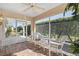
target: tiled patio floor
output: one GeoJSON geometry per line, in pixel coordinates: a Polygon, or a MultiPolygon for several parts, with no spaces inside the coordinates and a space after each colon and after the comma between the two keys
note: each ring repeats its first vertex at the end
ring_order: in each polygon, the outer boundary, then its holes
{"type": "MultiPolygon", "coordinates": [[[[44,55],[48,56],[48,49],[45,49],[39,46],[40,45],[36,45],[33,43],[31,43],[27,41],[26,42],[22,42],[20,43],[14,44],[7,46],[3,47],[0,51],[0,55],[10,56],[14,55],[19,56],[46,56],[44,55]],[[40,47],[40,48],[39,49],[39,47],[40,47]]],[[[52,56],[58,55],[56,53],[52,52],[51,51],[51,55],[54,55],[52,56]]]]}

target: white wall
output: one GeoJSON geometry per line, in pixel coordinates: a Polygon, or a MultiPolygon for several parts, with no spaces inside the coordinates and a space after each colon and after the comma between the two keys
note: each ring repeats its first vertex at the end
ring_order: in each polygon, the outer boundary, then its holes
{"type": "Polygon", "coordinates": [[[2,38],[3,40],[2,35],[2,25],[0,25],[0,46],[2,46],[2,38]]]}
{"type": "Polygon", "coordinates": [[[4,25],[4,20],[3,22],[0,26],[0,49],[2,47],[4,43],[3,42],[4,38],[5,40],[5,34],[4,36],[5,32],[4,25]]]}
{"type": "Polygon", "coordinates": [[[9,37],[7,38],[2,42],[4,43],[3,46],[8,45],[15,44],[16,43],[23,42],[27,40],[25,37],[17,36],[13,37],[9,37]]]}

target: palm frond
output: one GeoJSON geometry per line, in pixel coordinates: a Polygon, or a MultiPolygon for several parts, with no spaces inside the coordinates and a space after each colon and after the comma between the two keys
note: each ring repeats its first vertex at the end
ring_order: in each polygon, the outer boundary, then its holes
{"type": "Polygon", "coordinates": [[[79,10],[78,6],[79,8],[78,3],[71,3],[67,4],[67,5],[64,11],[63,16],[65,16],[65,13],[70,10],[72,11],[72,15],[76,16],[77,15],[79,14],[79,10]]]}

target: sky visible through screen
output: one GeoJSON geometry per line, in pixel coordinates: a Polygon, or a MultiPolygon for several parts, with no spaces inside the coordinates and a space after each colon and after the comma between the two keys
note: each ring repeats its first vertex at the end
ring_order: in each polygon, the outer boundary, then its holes
{"type": "MultiPolygon", "coordinates": [[[[65,13],[65,16],[63,16],[63,13],[60,13],[56,15],[52,16],[50,16],[50,20],[55,20],[59,18],[68,17],[73,16],[71,11],[69,11],[65,13]]],[[[8,18],[8,25],[15,27],[16,25],[16,19],[10,18],[8,18]]],[[[44,22],[49,21],[49,17],[36,21],[36,23],[44,22]]],[[[17,22],[18,26],[23,26],[23,22],[18,22],[18,24],[17,22]]]]}
{"type": "MultiPolygon", "coordinates": [[[[50,20],[55,20],[59,18],[68,17],[73,16],[72,13],[72,11],[69,11],[65,13],[65,16],[63,16],[63,13],[60,13],[56,15],[52,16],[50,16],[50,20]]],[[[49,17],[36,21],[36,23],[44,22],[49,21],[49,17]]]]}

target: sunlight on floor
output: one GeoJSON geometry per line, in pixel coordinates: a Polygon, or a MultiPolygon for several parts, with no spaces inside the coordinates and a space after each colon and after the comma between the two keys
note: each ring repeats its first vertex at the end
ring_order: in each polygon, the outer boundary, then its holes
{"type": "Polygon", "coordinates": [[[19,52],[17,52],[12,54],[12,55],[17,56],[46,56],[40,53],[37,53],[29,49],[27,49],[19,52]]]}

